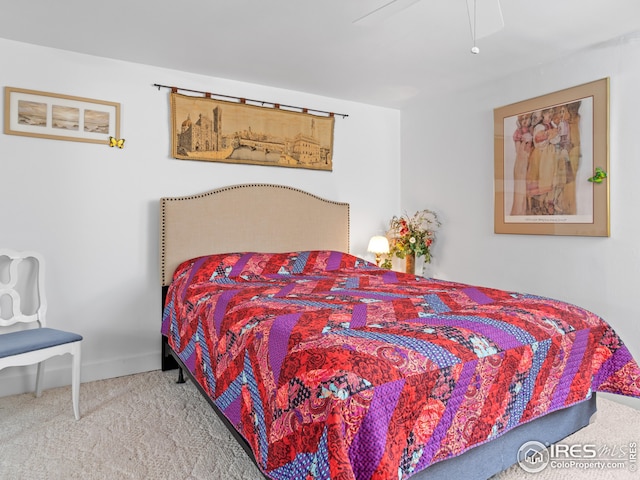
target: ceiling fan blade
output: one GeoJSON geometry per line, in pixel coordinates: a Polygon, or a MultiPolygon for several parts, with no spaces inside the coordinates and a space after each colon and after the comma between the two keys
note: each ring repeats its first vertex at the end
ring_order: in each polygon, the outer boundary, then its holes
{"type": "Polygon", "coordinates": [[[377,8],[352,21],[353,24],[364,25],[373,25],[383,20],[384,20],[416,3],[421,0],[390,0],[377,8]]]}
{"type": "Polygon", "coordinates": [[[472,36],[475,28],[475,39],[479,39],[490,35],[504,28],[504,21],[499,0],[467,0],[467,7],[471,26],[472,36]],[[477,12],[474,11],[477,7],[477,12]]]}

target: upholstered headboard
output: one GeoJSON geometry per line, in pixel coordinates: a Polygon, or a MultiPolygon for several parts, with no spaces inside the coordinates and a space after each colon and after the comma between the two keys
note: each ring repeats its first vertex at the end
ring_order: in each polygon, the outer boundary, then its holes
{"type": "Polygon", "coordinates": [[[162,198],[160,212],[161,229],[160,233],[161,279],[163,287],[169,285],[174,271],[180,263],[188,259],[208,254],[251,251],[256,252],[278,252],[327,249],[349,252],[349,204],[330,201],[292,187],[267,184],[245,184],[225,187],[190,196],[162,198]]]}

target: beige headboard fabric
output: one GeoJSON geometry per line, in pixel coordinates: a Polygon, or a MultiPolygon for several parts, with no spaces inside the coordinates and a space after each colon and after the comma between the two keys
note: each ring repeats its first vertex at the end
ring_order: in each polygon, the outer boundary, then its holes
{"type": "Polygon", "coordinates": [[[292,187],[267,184],[245,184],[225,187],[190,196],[161,198],[160,214],[160,234],[161,278],[163,287],[169,285],[175,270],[180,263],[191,258],[209,254],[233,252],[281,252],[307,250],[328,250],[349,251],[349,204],[330,201],[292,187]]]}

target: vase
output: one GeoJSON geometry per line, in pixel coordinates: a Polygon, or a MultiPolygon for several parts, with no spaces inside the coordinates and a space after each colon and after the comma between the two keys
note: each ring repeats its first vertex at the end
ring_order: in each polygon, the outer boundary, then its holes
{"type": "Polygon", "coordinates": [[[407,253],[405,257],[405,272],[409,274],[415,274],[415,254],[411,253],[407,253]]]}

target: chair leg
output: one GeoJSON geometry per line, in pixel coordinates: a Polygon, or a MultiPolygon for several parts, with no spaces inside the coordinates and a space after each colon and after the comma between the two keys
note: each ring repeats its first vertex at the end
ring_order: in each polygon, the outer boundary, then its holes
{"type": "Polygon", "coordinates": [[[42,393],[42,387],[44,379],[45,361],[42,361],[38,363],[37,371],[36,384],[36,388],[35,393],[36,397],[40,397],[42,393]]]}
{"type": "Polygon", "coordinates": [[[80,420],[79,403],[80,372],[80,361],[81,353],[80,344],[78,344],[76,351],[72,356],[72,400],[75,419],[80,420]]]}

